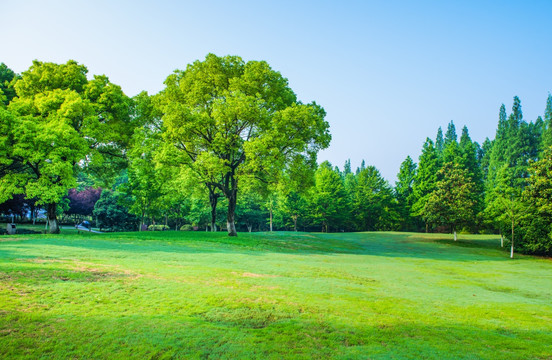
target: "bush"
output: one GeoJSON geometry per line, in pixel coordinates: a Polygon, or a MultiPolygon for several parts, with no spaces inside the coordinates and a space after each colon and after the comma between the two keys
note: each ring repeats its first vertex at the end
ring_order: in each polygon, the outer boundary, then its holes
{"type": "Polygon", "coordinates": [[[186,225],[181,226],[180,231],[191,231],[193,230],[193,226],[189,224],[184,224],[186,225]]]}
{"type": "Polygon", "coordinates": [[[149,225],[148,228],[149,231],[162,231],[169,230],[169,227],[166,225],[149,225]]]}

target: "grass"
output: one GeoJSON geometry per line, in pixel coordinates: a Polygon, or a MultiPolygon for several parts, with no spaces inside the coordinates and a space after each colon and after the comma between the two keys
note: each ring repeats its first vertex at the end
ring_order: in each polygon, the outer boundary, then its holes
{"type": "Polygon", "coordinates": [[[453,242],[450,235],[395,233],[356,233],[334,234],[286,233],[241,234],[238,238],[202,232],[160,232],[105,234],[98,235],[68,231],[59,235],[25,235],[0,237],[0,358],[75,358],[168,359],[172,358],[281,359],[304,358],[373,359],[552,359],[552,260],[523,256],[510,260],[506,251],[500,251],[498,237],[461,235],[459,242],[453,242]]]}

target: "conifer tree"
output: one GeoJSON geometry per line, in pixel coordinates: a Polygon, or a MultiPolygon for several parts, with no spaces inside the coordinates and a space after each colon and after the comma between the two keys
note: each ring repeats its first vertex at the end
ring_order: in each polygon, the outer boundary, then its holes
{"type": "Polygon", "coordinates": [[[429,196],[421,212],[423,219],[429,223],[445,225],[449,225],[454,235],[454,240],[457,241],[457,230],[461,225],[465,224],[473,218],[474,214],[474,203],[471,195],[473,192],[472,184],[469,180],[467,171],[458,164],[447,162],[439,171],[439,180],[436,184],[435,189],[429,196]]]}
{"type": "Polygon", "coordinates": [[[445,148],[449,143],[453,142],[457,142],[457,138],[456,129],[454,124],[452,120],[451,120],[449,124],[448,123],[447,131],[445,135],[444,144],[445,148]]]}
{"type": "Polygon", "coordinates": [[[413,220],[411,216],[413,201],[413,186],[415,179],[417,166],[409,155],[402,163],[397,177],[398,180],[395,184],[395,194],[398,204],[398,209],[400,217],[401,227],[404,230],[413,230],[413,220]]]}
{"type": "Polygon", "coordinates": [[[548,94],[546,106],[544,114],[544,119],[542,139],[541,143],[542,149],[548,149],[552,144],[552,95],[548,94]]]}
{"type": "Polygon", "coordinates": [[[444,149],[444,141],[442,129],[443,128],[439,127],[438,130],[435,143],[435,147],[437,152],[439,156],[441,156],[444,149]]]}
{"type": "MultiPolygon", "coordinates": [[[[427,138],[423,146],[422,153],[419,159],[418,168],[412,188],[412,216],[420,216],[429,196],[435,189],[437,181],[437,173],[440,168],[440,162],[434,145],[431,139],[427,138]]],[[[428,222],[426,222],[426,233],[428,230],[428,222]]]]}
{"type": "Polygon", "coordinates": [[[350,217],[350,205],[348,196],[342,179],[339,173],[334,170],[329,162],[325,161],[320,165],[315,174],[315,186],[312,197],[312,206],[313,204],[312,214],[317,222],[321,225],[324,232],[328,232],[332,230],[344,229],[343,228],[350,217]]]}

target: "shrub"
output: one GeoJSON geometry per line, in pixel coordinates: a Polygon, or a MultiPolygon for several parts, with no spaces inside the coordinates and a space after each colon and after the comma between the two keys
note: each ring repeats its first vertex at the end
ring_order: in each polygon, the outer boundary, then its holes
{"type": "Polygon", "coordinates": [[[169,230],[169,227],[166,225],[149,225],[148,228],[149,231],[162,231],[169,230]]]}
{"type": "Polygon", "coordinates": [[[193,226],[189,224],[184,224],[186,225],[181,226],[180,231],[191,231],[193,230],[193,226]]]}

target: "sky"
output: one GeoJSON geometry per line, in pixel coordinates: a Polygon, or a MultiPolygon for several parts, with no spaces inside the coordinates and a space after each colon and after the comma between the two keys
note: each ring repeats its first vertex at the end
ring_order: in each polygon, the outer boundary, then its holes
{"type": "Polygon", "coordinates": [[[208,53],[240,56],[245,60],[265,60],[285,77],[300,100],[305,103],[315,101],[326,109],[332,140],[330,147],[319,154],[319,161],[327,160],[341,168],[349,158],[354,169],[365,159],[367,165],[374,165],[393,186],[401,163],[409,154],[416,162],[426,137],[435,138],[439,125],[445,130],[450,120],[454,121],[459,135],[463,126],[467,126],[472,140],[482,143],[486,137],[494,138],[500,105],[504,103],[510,111],[514,95],[520,97],[525,121],[533,121],[544,112],[547,96],[552,90],[552,15],[552,1],[488,1],[423,1],[324,1],[242,1],[163,1],[0,0],[3,35],[0,47],[0,61],[18,73],[27,70],[34,59],[62,63],[72,59],[87,66],[90,74],[105,74],[131,97],[144,90],[153,95],[164,88],[163,81],[176,69],[183,69],[194,60],[203,60],[208,53]]]}

